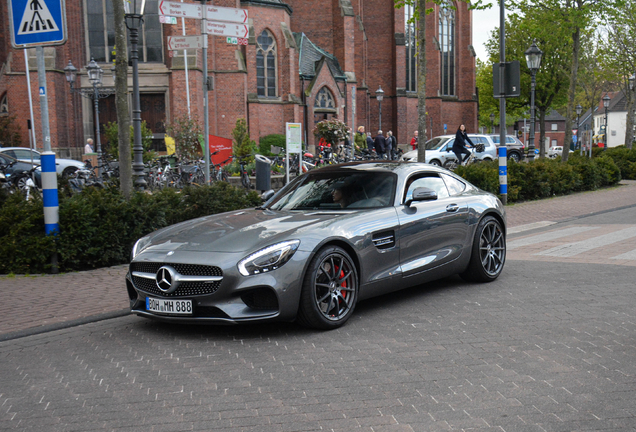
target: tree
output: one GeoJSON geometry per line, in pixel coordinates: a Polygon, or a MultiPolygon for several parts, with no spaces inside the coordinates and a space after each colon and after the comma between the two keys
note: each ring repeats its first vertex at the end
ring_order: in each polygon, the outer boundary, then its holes
{"type": "MultiPolygon", "coordinates": [[[[121,166],[124,154],[120,152],[121,147],[132,159],[133,149],[133,141],[134,141],[132,125],[129,124],[129,133],[127,134],[129,138],[129,144],[122,146],[119,138],[121,135],[121,130],[124,127],[120,127],[117,123],[110,122],[105,125],[104,132],[108,142],[108,146],[106,152],[112,157],[119,160],[121,166]]],[[[147,126],[146,122],[144,120],[141,124],[142,140],[142,145],[144,153],[144,162],[154,159],[155,152],[151,150],[153,135],[152,131],[147,126]]]]}
{"type": "Polygon", "coordinates": [[[634,120],[636,101],[636,86],[630,89],[628,77],[636,72],[636,64],[635,60],[636,52],[636,31],[634,24],[636,17],[636,0],[627,0],[625,6],[621,8],[611,8],[608,14],[607,33],[606,42],[602,50],[607,55],[603,56],[607,62],[607,70],[614,72],[616,80],[619,84],[626,98],[627,106],[625,145],[631,149],[634,138],[634,120]]]}
{"type": "Polygon", "coordinates": [[[0,116],[0,146],[8,147],[15,146],[20,146],[22,142],[21,131],[20,126],[17,124],[15,116],[0,116]]]}
{"type": "Polygon", "coordinates": [[[511,5],[525,15],[531,14],[533,10],[542,10],[546,12],[552,17],[550,29],[560,29],[568,34],[568,41],[571,45],[571,55],[570,60],[568,98],[566,112],[566,120],[565,143],[563,147],[562,162],[567,162],[569,155],[569,144],[572,139],[572,123],[576,94],[580,52],[582,35],[592,27],[596,18],[601,18],[602,14],[612,8],[618,8],[625,0],[510,0],[511,5]]]}
{"type": "Polygon", "coordinates": [[[202,149],[200,143],[200,137],[203,135],[202,128],[197,119],[190,118],[186,113],[180,117],[175,118],[173,122],[166,125],[166,133],[175,140],[175,151],[178,158],[188,160],[194,160],[201,157],[202,149]]]}
{"type": "Polygon", "coordinates": [[[118,150],[119,156],[120,190],[126,199],[130,198],[132,191],[132,157],[130,151],[130,120],[127,95],[128,95],[128,69],[127,36],[125,22],[125,17],[124,2],[121,0],[112,0],[114,14],[115,36],[115,43],[117,50],[115,65],[116,76],[115,81],[115,97],[117,116],[117,123],[121,126],[118,130],[118,140],[119,145],[118,150]]]}
{"type": "MultiPolygon", "coordinates": [[[[255,142],[251,140],[247,126],[247,121],[243,118],[238,118],[235,124],[235,128],[232,130],[233,142],[233,153],[235,157],[248,157],[254,154],[256,147],[255,142]]],[[[246,161],[250,163],[250,160],[246,161]]]]}
{"type": "MultiPolygon", "coordinates": [[[[418,54],[418,69],[417,73],[418,79],[417,91],[418,95],[418,136],[422,137],[426,137],[426,120],[427,116],[426,105],[426,25],[425,18],[435,9],[426,7],[427,0],[394,0],[394,8],[402,8],[407,5],[414,7],[414,12],[409,24],[417,22],[418,34],[417,38],[418,54]]],[[[470,9],[484,9],[493,6],[489,3],[485,4],[480,0],[459,0],[470,5],[470,9]]],[[[418,147],[418,161],[425,162],[425,149],[424,145],[425,139],[420,139],[418,147]]],[[[448,0],[429,0],[429,3],[454,7],[452,2],[448,0]]]]}

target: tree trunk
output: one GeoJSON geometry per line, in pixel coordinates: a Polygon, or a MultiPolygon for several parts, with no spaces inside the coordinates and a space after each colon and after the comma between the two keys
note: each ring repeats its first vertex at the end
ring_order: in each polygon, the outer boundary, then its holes
{"type": "Polygon", "coordinates": [[[130,114],[127,97],[128,91],[128,77],[127,29],[125,23],[125,17],[124,4],[122,0],[112,0],[114,12],[115,30],[116,60],[115,65],[116,71],[115,90],[118,132],[119,167],[120,179],[120,189],[122,193],[126,198],[130,198],[132,191],[132,164],[130,136],[130,114]]]}
{"type": "MultiPolygon", "coordinates": [[[[539,112],[540,134],[539,143],[539,147],[540,151],[539,156],[541,158],[545,158],[546,154],[545,141],[546,131],[545,126],[546,108],[542,107],[543,108],[538,108],[539,112]]],[[[536,143],[535,146],[536,148],[536,143]]]]}
{"type": "Polygon", "coordinates": [[[418,138],[418,162],[425,162],[425,156],[426,128],[426,60],[426,26],[425,22],[426,18],[426,0],[417,0],[419,12],[418,27],[418,77],[418,138]]]}
{"type": "Polygon", "coordinates": [[[634,90],[630,90],[628,85],[626,92],[628,105],[627,103],[627,107],[626,130],[625,139],[625,146],[629,149],[631,149],[634,138],[634,123],[636,92],[636,84],[634,90]]]}
{"type": "Polygon", "coordinates": [[[577,25],[572,36],[573,40],[573,52],[571,72],[569,92],[569,98],[566,111],[565,136],[562,154],[562,162],[567,162],[569,156],[570,144],[572,140],[572,119],[574,111],[575,97],[577,81],[577,75],[579,63],[580,39],[580,29],[577,25]]]}

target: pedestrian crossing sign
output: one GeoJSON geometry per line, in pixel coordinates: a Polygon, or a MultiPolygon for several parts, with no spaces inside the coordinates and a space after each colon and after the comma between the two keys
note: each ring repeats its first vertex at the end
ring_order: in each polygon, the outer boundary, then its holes
{"type": "Polygon", "coordinates": [[[8,0],[9,8],[11,35],[11,40],[13,48],[27,48],[33,46],[58,45],[64,44],[67,38],[66,23],[66,15],[65,0],[8,0]]]}

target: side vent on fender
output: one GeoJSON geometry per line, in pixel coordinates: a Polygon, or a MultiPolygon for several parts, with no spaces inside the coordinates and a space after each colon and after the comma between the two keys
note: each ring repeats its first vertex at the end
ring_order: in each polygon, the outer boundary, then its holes
{"type": "Polygon", "coordinates": [[[391,248],[395,246],[395,235],[394,231],[384,231],[386,232],[381,232],[373,234],[372,240],[375,246],[379,249],[387,249],[391,248]]]}

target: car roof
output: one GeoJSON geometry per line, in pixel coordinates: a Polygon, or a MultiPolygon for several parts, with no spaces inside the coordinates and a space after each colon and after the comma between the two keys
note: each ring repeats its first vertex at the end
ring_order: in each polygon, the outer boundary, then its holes
{"type": "Polygon", "coordinates": [[[432,172],[446,172],[446,170],[436,166],[424,163],[416,162],[392,161],[355,161],[357,162],[352,162],[334,165],[329,165],[309,172],[321,172],[325,173],[351,170],[362,171],[387,172],[392,172],[401,175],[408,175],[412,172],[415,172],[421,170],[426,170],[432,172]]]}
{"type": "Polygon", "coordinates": [[[18,146],[14,147],[0,147],[0,152],[7,150],[32,150],[37,153],[39,153],[39,151],[32,149],[31,149],[28,147],[21,147],[18,146]]]}

